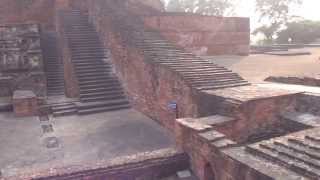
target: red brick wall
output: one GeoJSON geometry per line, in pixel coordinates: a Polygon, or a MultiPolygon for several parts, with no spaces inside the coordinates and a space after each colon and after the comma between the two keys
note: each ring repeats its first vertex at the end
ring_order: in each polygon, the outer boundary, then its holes
{"type": "Polygon", "coordinates": [[[54,5],[55,1],[49,0],[24,1],[18,0],[1,0],[0,3],[0,24],[23,23],[33,22],[34,23],[40,23],[46,27],[50,27],[53,25],[54,5]]]}
{"type": "Polygon", "coordinates": [[[109,13],[107,1],[103,1],[93,0],[89,6],[89,12],[90,18],[94,23],[104,44],[111,49],[113,59],[113,63],[115,67],[115,71],[120,78],[125,89],[134,107],[145,114],[158,121],[169,129],[173,129],[176,112],[169,109],[168,105],[170,101],[177,101],[179,108],[179,116],[194,116],[197,112],[197,107],[194,94],[192,90],[177,73],[172,71],[164,66],[160,66],[149,61],[145,58],[142,52],[129,42],[127,40],[131,38],[124,36],[112,23],[111,18],[115,15],[109,13]]]}
{"type": "Polygon", "coordinates": [[[55,25],[59,40],[59,45],[61,49],[63,60],[64,75],[65,83],[65,88],[66,96],[72,98],[76,98],[80,96],[79,88],[78,83],[77,77],[76,77],[74,68],[71,57],[71,51],[69,47],[67,38],[65,36],[64,28],[63,23],[60,18],[61,17],[56,17],[55,21],[56,21],[55,25]]]}
{"type": "Polygon", "coordinates": [[[259,173],[255,170],[243,164],[232,159],[223,152],[223,150],[213,146],[211,141],[205,140],[199,137],[200,130],[188,127],[176,121],[175,132],[176,137],[179,147],[189,154],[191,160],[192,168],[194,172],[200,180],[208,180],[206,171],[211,170],[214,175],[214,179],[209,179],[212,180],[271,180],[266,175],[259,173]],[[205,168],[208,165],[210,165],[210,169],[205,168]]]}
{"type": "Polygon", "coordinates": [[[144,18],[145,26],[158,30],[168,39],[187,50],[200,55],[248,55],[249,51],[250,35],[250,23],[248,18],[227,17],[204,16],[188,14],[167,13],[162,15],[147,16],[144,18]]]}

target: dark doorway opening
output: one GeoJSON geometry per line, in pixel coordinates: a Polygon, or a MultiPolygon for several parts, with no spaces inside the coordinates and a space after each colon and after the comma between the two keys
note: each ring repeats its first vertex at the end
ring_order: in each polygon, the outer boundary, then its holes
{"type": "Polygon", "coordinates": [[[211,165],[209,163],[207,164],[206,165],[204,169],[204,179],[207,180],[215,180],[215,174],[211,165]]]}

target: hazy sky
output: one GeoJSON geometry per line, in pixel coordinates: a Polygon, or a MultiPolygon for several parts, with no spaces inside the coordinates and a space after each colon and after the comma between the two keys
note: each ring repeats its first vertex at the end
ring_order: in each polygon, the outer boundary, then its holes
{"type": "MultiPolygon", "coordinates": [[[[315,20],[319,20],[320,22],[320,14],[319,10],[320,4],[320,0],[303,0],[303,4],[299,6],[295,7],[293,7],[290,11],[291,14],[301,16],[307,19],[315,20]]],[[[235,12],[237,16],[241,16],[250,17],[251,19],[252,27],[260,26],[259,25],[259,19],[255,13],[255,0],[234,0],[236,5],[236,7],[235,12]]]]}
{"type": "MultiPolygon", "coordinates": [[[[256,28],[259,24],[259,19],[257,15],[255,13],[255,0],[234,0],[234,4],[236,4],[235,9],[235,13],[233,14],[229,14],[227,15],[234,16],[239,16],[250,17],[251,19],[251,23],[252,29],[256,28]]],[[[307,19],[315,20],[319,20],[320,22],[320,0],[303,0],[303,4],[301,6],[292,8],[291,10],[291,14],[301,16],[307,19]]]]}

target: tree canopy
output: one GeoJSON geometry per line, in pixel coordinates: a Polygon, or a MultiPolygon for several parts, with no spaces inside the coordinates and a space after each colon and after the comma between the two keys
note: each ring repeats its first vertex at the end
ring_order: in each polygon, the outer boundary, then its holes
{"type": "Polygon", "coordinates": [[[319,38],[320,38],[320,22],[318,21],[303,20],[301,21],[291,22],[286,24],[286,29],[280,31],[277,35],[277,42],[280,43],[297,43],[297,44],[301,43],[305,44],[306,43],[310,43],[314,41],[319,38]]]}
{"type": "Polygon", "coordinates": [[[267,44],[273,43],[274,37],[281,29],[286,27],[289,21],[293,19],[296,16],[290,15],[290,8],[294,5],[298,5],[302,3],[302,0],[256,0],[256,11],[260,16],[260,22],[264,24],[263,25],[257,28],[253,33],[254,34],[262,33],[265,37],[265,43],[269,43],[267,44]]]}
{"type": "Polygon", "coordinates": [[[221,16],[225,14],[226,10],[231,9],[232,5],[229,0],[170,0],[168,4],[167,9],[168,11],[181,12],[189,12],[201,14],[206,15],[216,15],[221,16]]]}

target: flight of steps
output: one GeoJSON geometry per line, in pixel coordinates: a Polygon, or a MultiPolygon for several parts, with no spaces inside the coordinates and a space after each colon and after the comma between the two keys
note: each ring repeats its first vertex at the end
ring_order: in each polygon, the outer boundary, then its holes
{"type": "Polygon", "coordinates": [[[73,10],[71,11],[67,11],[61,12],[61,18],[63,18],[64,28],[64,32],[69,44],[69,48],[71,52],[71,56],[79,86],[80,92],[80,102],[76,104],[79,115],[86,114],[125,109],[130,108],[130,105],[122,88],[120,82],[116,76],[112,71],[112,63],[105,48],[104,48],[99,39],[98,35],[93,26],[88,21],[88,17],[77,10],[73,10]]]}
{"type": "Polygon", "coordinates": [[[54,117],[58,117],[63,116],[73,115],[77,113],[77,108],[75,104],[76,103],[70,102],[65,102],[61,103],[58,103],[49,105],[51,106],[52,114],[54,117]]]}
{"type": "Polygon", "coordinates": [[[313,179],[320,179],[320,140],[318,135],[306,135],[299,137],[291,136],[263,142],[247,146],[246,149],[247,152],[253,155],[267,160],[284,167],[290,170],[308,178],[313,179]]]}
{"type": "Polygon", "coordinates": [[[57,96],[64,95],[65,90],[64,85],[64,80],[63,65],[58,46],[57,38],[55,33],[53,32],[42,32],[41,39],[42,48],[44,57],[44,66],[47,78],[47,92],[48,96],[57,96]]]}
{"type": "Polygon", "coordinates": [[[291,121],[304,125],[308,127],[320,127],[320,116],[319,116],[304,112],[292,111],[288,112],[286,112],[281,114],[281,118],[285,120],[291,121]]]}
{"type": "Polygon", "coordinates": [[[243,86],[249,85],[249,83],[237,74],[223,67],[217,65],[207,60],[201,58],[185,51],[164,38],[160,33],[155,30],[144,29],[142,24],[135,17],[126,17],[122,18],[119,14],[119,18],[114,21],[114,24],[118,29],[121,34],[122,32],[124,37],[130,37],[127,43],[131,43],[143,51],[146,58],[147,58],[151,61],[167,67],[177,72],[194,88],[200,90],[208,90],[225,88],[243,86]]]}

